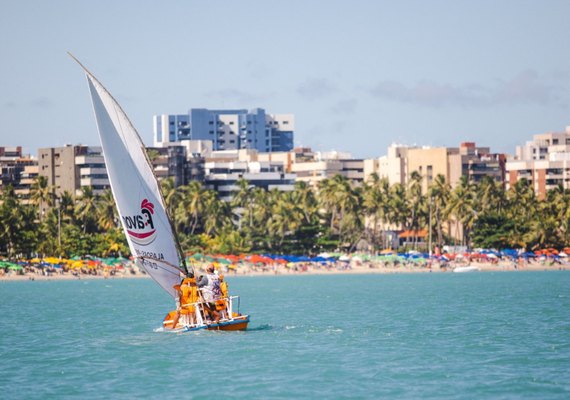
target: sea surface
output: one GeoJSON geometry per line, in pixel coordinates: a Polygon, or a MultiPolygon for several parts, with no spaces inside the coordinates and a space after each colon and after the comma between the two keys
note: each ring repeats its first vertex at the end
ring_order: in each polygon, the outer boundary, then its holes
{"type": "Polygon", "coordinates": [[[0,282],[0,399],[125,399],[140,398],[331,399],[570,399],[570,271],[554,272],[496,272],[492,273],[228,277],[231,293],[241,295],[241,311],[252,315],[248,332],[200,332],[176,334],[157,331],[165,314],[174,302],[151,279],[0,282]]]}

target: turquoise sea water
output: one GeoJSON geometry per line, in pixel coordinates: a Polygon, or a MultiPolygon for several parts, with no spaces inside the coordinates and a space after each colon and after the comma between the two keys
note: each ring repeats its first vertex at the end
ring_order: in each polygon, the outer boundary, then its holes
{"type": "Polygon", "coordinates": [[[481,398],[504,399],[570,399],[570,272],[500,273],[243,277],[229,278],[230,292],[241,296],[241,311],[252,314],[249,332],[202,332],[175,334],[155,331],[173,302],[152,280],[119,280],[0,282],[0,399],[90,398],[111,399],[130,398],[357,398],[450,399],[481,398]]]}

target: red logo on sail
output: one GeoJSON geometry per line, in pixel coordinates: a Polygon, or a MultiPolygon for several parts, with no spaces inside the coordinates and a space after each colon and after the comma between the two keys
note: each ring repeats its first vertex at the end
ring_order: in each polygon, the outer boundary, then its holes
{"type": "Polygon", "coordinates": [[[140,207],[141,209],[140,214],[129,216],[125,216],[122,218],[128,235],[134,242],[140,245],[147,245],[153,242],[157,234],[155,229],[152,217],[154,213],[154,204],[148,201],[148,199],[144,199],[141,203],[140,207]]]}

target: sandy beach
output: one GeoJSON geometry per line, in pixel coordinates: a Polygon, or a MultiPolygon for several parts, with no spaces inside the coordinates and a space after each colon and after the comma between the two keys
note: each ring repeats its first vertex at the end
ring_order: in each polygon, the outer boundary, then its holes
{"type": "MultiPolygon", "coordinates": [[[[548,262],[526,262],[500,261],[496,263],[483,262],[435,264],[418,265],[413,263],[390,264],[366,262],[362,263],[337,263],[331,264],[301,263],[287,267],[281,264],[277,264],[260,266],[248,264],[241,264],[234,269],[229,269],[225,266],[220,266],[219,271],[228,277],[251,276],[305,275],[350,274],[389,274],[412,273],[452,273],[456,267],[472,266],[478,268],[480,272],[521,271],[543,271],[570,270],[570,264],[566,262],[556,263],[548,262]]],[[[49,273],[43,270],[31,268],[26,271],[13,271],[5,272],[0,269],[0,281],[37,281],[64,280],[109,279],[150,279],[149,275],[135,267],[118,270],[110,273],[103,271],[91,271],[91,273],[84,273],[76,271],[64,271],[58,268],[49,273]]],[[[206,263],[195,267],[197,275],[205,272],[206,263]]]]}

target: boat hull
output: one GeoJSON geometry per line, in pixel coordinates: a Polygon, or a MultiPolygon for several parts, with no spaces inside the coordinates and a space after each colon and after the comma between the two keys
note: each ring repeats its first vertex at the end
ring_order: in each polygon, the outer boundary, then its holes
{"type": "Polygon", "coordinates": [[[188,332],[202,330],[232,331],[246,330],[250,320],[249,315],[244,315],[233,319],[228,321],[224,321],[207,325],[196,326],[192,327],[185,327],[178,331],[183,332],[188,332]]]}

